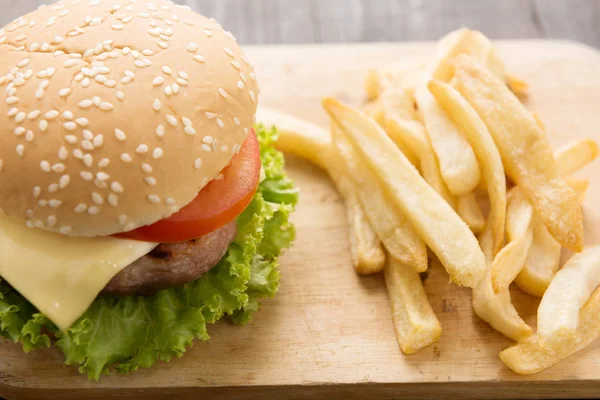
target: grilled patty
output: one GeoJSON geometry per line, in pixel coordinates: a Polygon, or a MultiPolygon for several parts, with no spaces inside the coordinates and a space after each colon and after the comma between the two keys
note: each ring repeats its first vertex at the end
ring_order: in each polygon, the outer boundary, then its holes
{"type": "Polygon", "coordinates": [[[101,292],[112,295],[151,295],[162,289],[181,286],[186,283],[197,279],[217,265],[226,252],[237,232],[237,227],[234,221],[218,229],[197,239],[184,242],[161,244],[149,253],[125,268],[114,277],[101,292]]]}

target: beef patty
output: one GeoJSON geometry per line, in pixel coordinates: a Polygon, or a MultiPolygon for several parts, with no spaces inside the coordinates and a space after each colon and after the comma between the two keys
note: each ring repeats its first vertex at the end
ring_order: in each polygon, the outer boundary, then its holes
{"type": "Polygon", "coordinates": [[[234,221],[218,229],[197,239],[184,242],[160,244],[153,250],[125,268],[114,277],[103,290],[102,294],[119,295],[151,295],[162,289],[181,286],[186,283],[197,279],[217,265],[226,252],[238,230],[234,221]]]}

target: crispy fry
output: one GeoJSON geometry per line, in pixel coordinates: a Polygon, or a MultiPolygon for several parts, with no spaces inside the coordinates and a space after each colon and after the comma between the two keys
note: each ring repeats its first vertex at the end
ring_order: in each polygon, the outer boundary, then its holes
{"type": "Polygon", "coordinates": [[[581,251],[583,247],[583,227],[582,214],[574,192],[560,176],[549,142],[531,115],[503,83],[483,67],[467,57],[459,56],[456,60],[455,76],[457,88],[478,113],[488,128],[498,148],[504,162],[505,169],[510,178],[519,185],[525,194],[529,198],[551,234],[564,246],[574,251],[581,251]]]}
{"type": "Polygon", "coordinates": [[[506,74],[506,78],[507,84],[510,89],[516,96],[521,97],[526,97],[528,94],[529,84],[525,81],[511,74],[506,74]]]}
{"type": "Polygon", "coordinates": [[[538,334],[543,337],[552,336],[574,336],[579,325],[580,310],[600,283],[600,247],[585,248],[582,253],[574,255],[556,274],[543,296],[538,309],[538,334]]]}
{"type": "Polygon", "coordinates": [[[279,135],[277,146],[280,150],[306,159],[327,171],[345,201],[350,232],[351,253],[356,272],[360,274],[370,274],[380,272],[384,266],[385,257],[381,244],[362,209],[357,198],[342,161],[334,150],[330,133],[326,130],[309,122],[265,108],[259,107],[257,114],[258,120],[267,125],[277,127],[279,135]]]}
{"type": "Polygon", "coordinates": [[[440,81],[433,80],[429,84],[429,88],[441,105],[457,124],[461,126],[474,151],[482,171],[482,177],[490,198],[491,210],[489,217],[494,241],[494,254],[499,251],[504,240],[504,236],[506,213],[506,180],[501,158],[493,139],[484,123],[467,101],[451,86],[440,81]]]}
{"type": "Polygon", "coordinates": [[[424,272],[427,268],[427,251],[425,245],[404,215],[399,210],[394,204],[380,183],[378,178],[371,171],[365,162],[361,160],[345,137],[339,133],[334,133],[334,143],[338,152],[343,160],[355,187],[354,189],[370,222],[381,241],[387,250],[389,255],[403,264],[409,266],[416,272],[424,272]]]}
{"type": "Polygon", "coordinates": [[[407,218],[426,244],[433,250],[449,273],[452,280],[461,285],[472,287],[484,277],[486,269],[485,259],[473,234],[454,211],[423,179],[415,168],[397,148],[391,140],[376,122],[360,111],[344,105],[332,98],[327,98],[322,101],[324,107],[352,144],[357,152],[369,165],[385,187],[393,200],[407,218]]]}
{"type": "Polygon", "coordinates": [[[457,204],[456,211],[461,218],[469,227],[474,234],[481,233],[485,228],[486,222],[476,197],[475,192],[471,192],[457,197],[457,204]]]}
{"type": "Polygon", "coordinates": [[[506,290],[525,265],[526,259],[532,244],[533,236],[533,232],[535,225],[535,216],[533,208],[531,204],[525,197],[519,187],[513,187],[509,193],[508,198],[506,225],[506,231],[509,243],[495,256],[492,266],[492,285],[496,293],[506,290]]]}
{"type": "Polygon", "coordinates": [[[425,64],[422,60],[417,60],[413,61],[406,61],[400,64],[394,64],[379,68],[368,70],[365,81],[365,87],[368,99],[371,100],[378,98],[385,90],[391,87],[396,87],[404,89],[410,93],[414,92],[414,89],[420,81],[424,70],[425,64]]]}
{"type": "Polygon", "coordinates": [[[572,173],[584,167],[598,157],[599,151],[598,145],[594,140],[586,138],[574,141],[562,147],[555,153],[555,157],[559,173],[564,176],[572,173]]]}
{"type": "Polygon", "coordinates": [[[538,333],[524,341],[502,351],[499,355],[502,362],[515,372],[521,374],[531,374],[539,372],[554,365],[586,347],[600,336],[600,289],[597,289],[586,304],[582,308],[579,314],[579,324],[574,335],[570,336],[553,335],[549,337],[544,337],[538,333]]]}
{"type": "Polygon", "coordinates": [[[589,186],[589,180],[585,179],[578,179],[567,177],[565,179],[567,183],[575,192],[580,203],[583,203],[589,186]]]}
{"type": "Polygon", "coordinates": [[[472,295],[472,305],[475,312],[479,317],[499,332],[512,339],[520,341],[526,338],[532,334],[532,328],[524,322],[512,304],[510,293],[507,288],[499,293],[495,293],[492,287],[491,274],[491,267],[494,256],[493,241],[493,237],[491,231],[491,225],[488,225],[484,231],[479,237],[480,245],[487,261],[487,270],[485,278],[477,285],[473,288],[472,295]]]}
{"type": "Polygon", "coordinates": [[[380,99],[374,99],[364,104],[362,108],[364,112],[368,114],[372,118],[380,125],[385,128],[385,121],[382,104],[380,99]]]}
{"type": "Polygon", "coordinates": [[[548,286],[559,268],[561,246],[549,233],[546,227],[542,223],[538,223],[533,232],[533,240],[523,268],[514,281],[520,289],[529,294],[538,297],[542,297],[548,286]]]}
{"type": "Polygon", "coordinates": [[[441,333],[441,326],[431,307],[423,287],[420,276],[412,269],[388,257],[388,260],[384,269],[384,276],[387,288],[397,340],[403,352],[407,354],[411,354],[439,340],[441,333]]]}
{"type": "Polygon", "coordinates": [[[416,98],[419,111],[423,117],[427,135],[438,160],[442,177],[453,195],[461,195],[471,192],[478,184],[480,177],[479,165],[472,148],[459,129],[443,110],[433,95],[425,87],[416,91],[416,98]]]}

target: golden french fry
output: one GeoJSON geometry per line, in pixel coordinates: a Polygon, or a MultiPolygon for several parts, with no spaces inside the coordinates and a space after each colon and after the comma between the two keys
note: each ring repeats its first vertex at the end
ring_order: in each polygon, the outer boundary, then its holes
{"type": "Polygon", "coordinates": [[[422,115],[429,140],[437,158],[444,181],[453,195],[461,195],[471,192],[478,184],[480,177],[479,165],[472,148],[459,129],[447,115],[427,88],[423,88],[416,91],[416,98],[419,111],[422,115]]]}
{"type": "Polygon", "coordinates": [[[427,183],[377,123],[362,112],[347,106],[332,98],[325,98],[323,102],[323,106],[354,147],[356,152],[364,159],[386,188],[391,198],[408,219],[421,238],[438,257],[448,272],[452,280],[461,285],[472,287],[484,277],[486,270],[485,259],[473,234],[454,211],[427,183]]]}
{"type": "Polygon", "coordinates": [[[477,234],[482,232],[485,228],[486,222],[476,197],[475,192],[471,192],[464,195],[458,196],[456,200],[457,205],[456,210],[458,214],[469,227],[473,233],[477,234]]]}
{"type": "Polygon", "coordinates": [[[385,121],[382,104],[380,99],[375,99],[366,103],[362,106],[362,110],[366,113],[372,118],[380,125],[385,128],[385,121]]]}
{"type": "Polygon", "coordinates": [[[568,185],[574,190],[577,195],[578,201],[583,204],[585,197],[586,193],[589,186],[589,180],[585,179],[578,179],[567,177],[565,179],[568,185]]]}
{"type": "Polygon", "coordinates": [[[361,275],[367,275],[381,272],[384,266],[385,260],[385,254],[378,238],[355,194],[350,194],[345,197],[345,202],[349,227],[351,254],[355,271],[361,275]]]}
{"type": "Polygon", "coordinates": [[[532,115],[535,120],[536,123],[540,129],[544,132],[546,132],[546,128],[540,116],[537,112],[532,112],[532,115]]]}
{"type": "Polygon", "coordinates": [[[559,268],[561,246],[549,233],[546,227],[542,223],[538,223],[534,230],[532,243],[523,268],[514,281],[519,288],[530,295],[538,297],[542,297],[548,286],[559,268]]]}
{"type": "Polygon", "coordinates": [[[523,341],[500,352],[499,357],[505,365],[515,372],[521,374],[531,374],[539,372],[554,365],[586,347],[600,336],[600,290],[595,290],[588,302],[584,305],[579,313],[579,324],[574,334],[565,336],[557,335],[546,337],[536,334],[523,341]]]}
{"type": "Polygon", "coordinates": [[[360,205],[342,161],[333,147],[331,136],[329,131],[309,122],[265,108],[259,107],[257,111],[257,120],[266,125],[277,127],[279,136],[276,145],[280,150],[304,158],[325,170],[331,178],[345,201],[350,232],[351,253],[355,270],[360,274],[370,274],[379,272],[384,268],[385,255],[378,239],[360,205]]]}
{"type": "Polygon", "coordinates": [[[600,284],[600,246],[587,248],[581,254],[575,254],[556,274],[543,296],[538,309],[538,334],[543,337],[554,336],[574,336],[580,323],[580,309],[586,303],[593,292],[600,284]]]}
{"type": "Polygon", "coordinates": [[[384,271],[384,276],[392,311],[392,316],[398,342],[402,351],[407,354],[411,354],[439,340],[441,333],[441,326],[431,307],[423,287],[420,276],[413,269],[403,265],[389,256],[384,271]]]}
{"type": "Polygon", "coordinates": [[[520,186],[524,193],[530,200],[551,234],[564,246],[574,251],[581,251],[583,247],[583,223],[581,210],[577,202],[575,194],[560,175],[548,140],[533,118],[516,97],[501,81],[479,64],[465,56],[458,56],[455,62],[455,83],[458,90],[473,107],[487,126],[501,154],[506,172],[511,179],[520,186]]]}
{"type": "Polygon", "coordinates": [[[414,92],[414,89],[421,80],[425,64],[422,60],[414,60],[412,61],[405,61],[400,64],[394,64],[379,68],[368,70],[365,79],[365,87],[368,99],[371,100],[378,98],[387,88],[396,87],[402,88],[410,93],[414,92]]]}
{"type": "Polygon", "coordinates": [[[555,157],[559,173],[562,175],[568,175],[584,167],[598,157],[599,151],[598,145],[594,140],[586,138],[574,141],[562,147],[555,153],[555,157]]]}
{"type": "Polygon", "coordinates": [[[524,267],[533,239],[533,232],[535,225],[535,216],[533,208],[531,204],[525,197],[519,187],[513,187],[509,193],[508,198],[506,225],[506,231],[508,239],[508,244],[498,252],[494,259],[492,266],[492,285],[496,293],[506,290],[522,269],[524,267]]]}
{"type": "Polygon", "coordinates": [[[357,155],[352,146],[344,136],[337,132],[333,134],[335,146],[345,165],[354,185],[354,190],[357,194],[367,216],[378,237],[385,247],[389,255],[404,265],[410,266],[416,272],[424,272],[427,268],[427,251],[425,245],[407,219],[394,204],[380,183],[376,175],[372,173],[364,161],[357,155]]]}
{"type": "Polygon", "coordinates": [[[512,304],[510,293],[507,288],[499,293],[494,292],[491,281],[491,268],[494,255],[492,228],[489,224],[479,237],[481,248],[486,257],[487,263],[487,270],[485,278],[474,287],[472,291],[472,305],[476,314],[493,328],[499,332],[512,339],[519,341],[524,339],[531,335],[532,331],[531,327],[524,322],[512,304]]]}
{"type": "Polygon", "coordinates": [[[386,132],[399,148],[404,148],[401,146],[408,146],[416,155],[419,160],[420,169],[423,176],[430,186],[444,198],[454,210],[456,207],[456,201],[454,197],[450,192],[441,175],[439,165],[433,152],[422,123],[416,119],[416,112],[404,90],[398,88],[389,90],[382,94],[381,99],[386,121],[386,132]]]}
{"type": "Polygon", "coordinates": [[[474,151],[481,168],[482,180],[485,184],[490,199],[491,211],[489,216],[494,242],[494,254],[500,250],[504,239],[506,212],[506,181],[504,169],[500,155],[492,137],[484,123],[468,102],[451,86],[440,81],[434,80],[429,83],[429,88],[441,105],[456,123],[461,126],[474,151]]]}
{"type": "Polygon", "coordinates": [[[514,94],[519,97],[524,97],[528,95],[529,84],[525,81],[511,74],[506,74],[507,85],[514,94]]]}

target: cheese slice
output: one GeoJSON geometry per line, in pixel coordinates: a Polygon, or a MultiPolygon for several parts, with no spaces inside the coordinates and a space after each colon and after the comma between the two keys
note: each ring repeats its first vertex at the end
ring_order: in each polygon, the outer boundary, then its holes
{"type": "Polygon", "coordinates": [[[24,223],[7,216],[0,212],[0,276],[6,281],[62,330],[66,330],[83,314],[105,286],[118,272],[156,247],[158,243],[145,242],[107,237],[88,238],[78,237],[70,237],[26,227],[24,223]]]}

